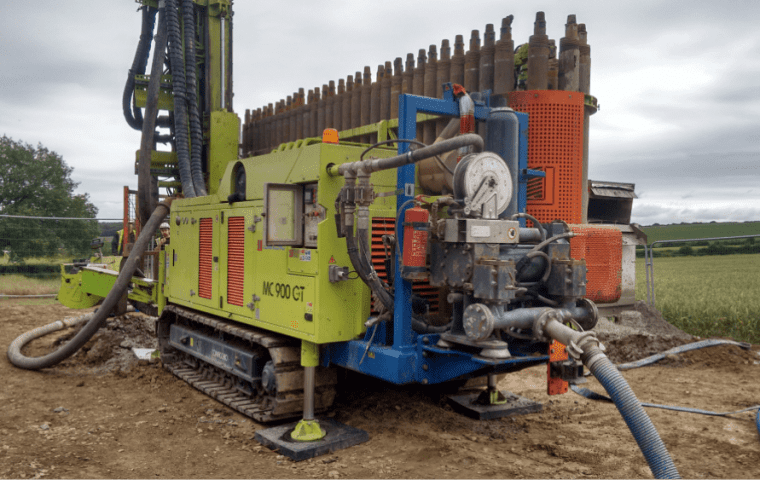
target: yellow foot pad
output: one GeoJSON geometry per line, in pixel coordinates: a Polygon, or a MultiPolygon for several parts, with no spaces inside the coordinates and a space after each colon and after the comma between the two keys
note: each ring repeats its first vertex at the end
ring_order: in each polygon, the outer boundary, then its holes
{"type": "Polygon", "coordinates": [[[255,440],[267,447],[295,461],[301,461],[305,460],[363,443],[369,440],[369,436],[366,431],[345,425],[328,418],[319,418],[317,428],[325,434],[320,438],[313,440],[294,440],[293,435],[301,423],[313,423],[302,421],[256,431],[255,440]]]}
{"type": "Polygon", "coordinates": [[[501,398],[506,399],[502,403],[482,405],[479,401],[479,393],[457,395],[453,395],[448,397],[449,402],[453,409],[459,413],[480,420],[486,420],[514,415],[520,415],[542,411],[542,405],[527,398],[508,392],[499,392],[501,398]]]}
{"type": "Polygon", "coordinates": [[[291,433],[291,439],[298,441],[314,441],[322,439],[326,435],[325,431],[321,429],[318,420],[312,420],[310,421],[302,420],[297,423],[294,429],[291,433]]]}

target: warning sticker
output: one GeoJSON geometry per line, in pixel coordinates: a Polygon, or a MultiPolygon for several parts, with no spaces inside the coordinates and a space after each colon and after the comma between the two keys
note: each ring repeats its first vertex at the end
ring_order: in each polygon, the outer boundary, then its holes
{"type": "Polygon", "coordinates": [[[300,253],[299,259],[300,261],[309,262],[311,261],[311,250],[301,250],[300,253]]]}
{"type": "Polygon", "coordinates": [[[331,256],[328,263],[330,264],[334,264],[337,263],[334,257],[335,256],[331,256]]]}

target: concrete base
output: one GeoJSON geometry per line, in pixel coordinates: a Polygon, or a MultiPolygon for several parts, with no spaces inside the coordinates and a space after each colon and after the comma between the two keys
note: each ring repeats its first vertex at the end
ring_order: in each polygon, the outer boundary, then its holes
{"type": "Polygon", "coordinates": [[[480,393],[457,395],[453,395],[448,397],[450,405],[457,412],[479,420],[486,420],[504,417],[514,415],[520,415],[542,411],[542,404],[509,392],[500,392],[506,397],[507,402],[503,404],[491,405],[483,405],[476,402],[480,393]]]}
{"type": "Polygon", "coordinates": [[[295,461],[301,461],[305,460],[363,443],[369,440],[368,432],[345,425],[328,418],[317,419],[321,427],[326,433],[325,437],[320,440],[303,442],[293,440],[290,435],[298,422],[291,423],[255,432],[255,440],[267,447],[295,461]]]}

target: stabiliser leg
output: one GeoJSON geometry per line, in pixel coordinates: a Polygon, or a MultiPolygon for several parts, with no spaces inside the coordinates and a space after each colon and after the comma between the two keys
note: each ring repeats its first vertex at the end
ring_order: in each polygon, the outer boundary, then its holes
{"type": "Polygon", "coordinates": [[[257,431],[254,438],[262,444],[296,461],[306,460],[368,441],[369,437],[368,432],[339,423],[329,418],[316,419],[314,415],[314,409],[316,369],[319,364],[319,346],[310,342],[302,341],[301,356],[301,363],[304,368],[304,401],[303,418],[299,422],[257,431]]]}
{"type": "Polygon", "coordinates": [[[479,420],[488,420],[507,416],[524,414],[537,412],[542,410],[542,405],[524,397],[508,392],[499,391],[497,387],[497,375],[489,373],[487,388],[479,393],[463,394],[449,396],[449,403],[457,412],[479,420]]]}

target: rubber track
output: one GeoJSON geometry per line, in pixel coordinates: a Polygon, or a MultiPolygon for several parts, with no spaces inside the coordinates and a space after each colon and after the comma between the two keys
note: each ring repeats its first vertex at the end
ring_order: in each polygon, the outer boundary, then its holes
{"type": "MultiPolygon", "coordinates": [[[[303,369],[300,364],[300,342],[292,338],[247,326],[233,324],[185,308],[169,305],[164,310],[191,322],[195,322],[244,340],[267,349],[273,363],[277,388],[275,395],[264,394],[254,398],[228,385],[224,378],[230,374],[195,357],[190,357],[202,366],[194,368],[180,359],[187,354],[176,352],[177,361],[163,365],[174,375],[223,404],[259,422],[266,423],[301,417],[303,412],[303,369]]],[[[318,367],[316,376],[315,413],[325,411],[331,407],[335,397],[335,386],[337,382],[337,370],[318,367]]]]}

